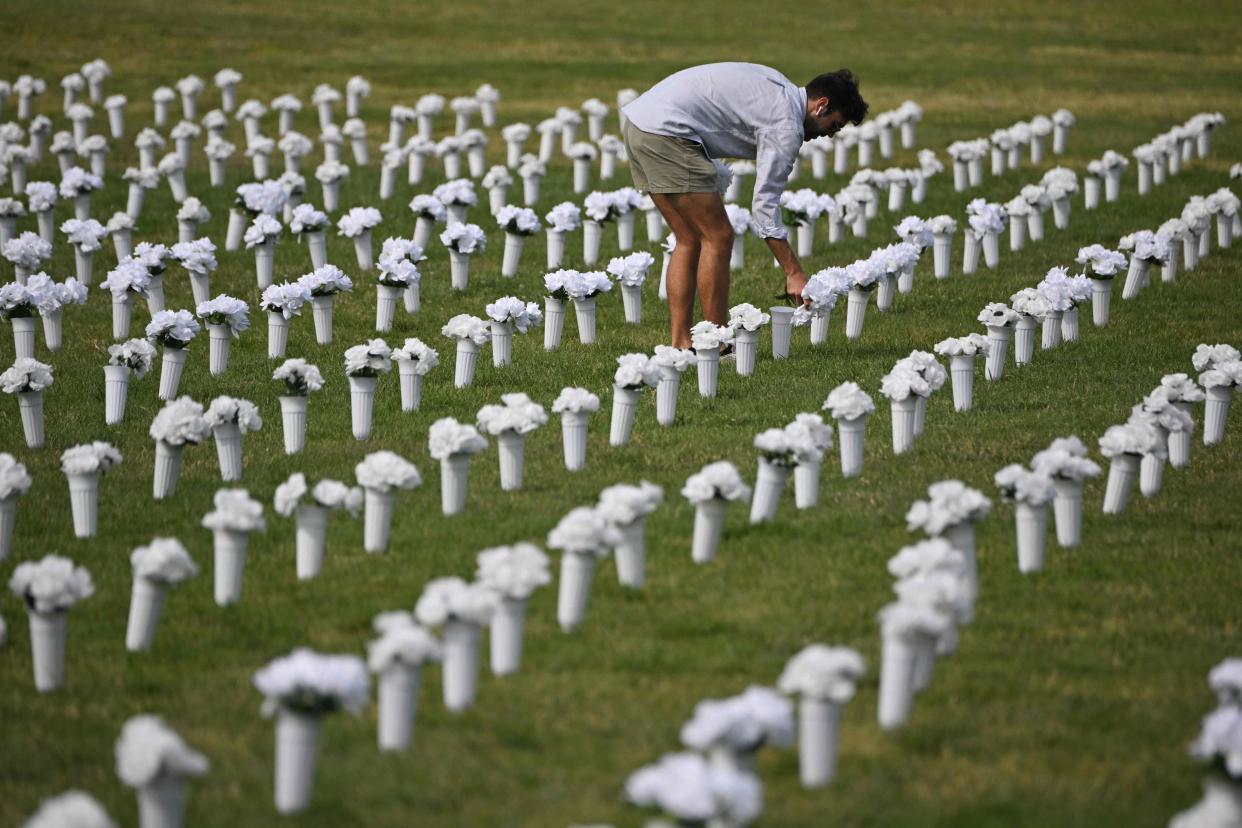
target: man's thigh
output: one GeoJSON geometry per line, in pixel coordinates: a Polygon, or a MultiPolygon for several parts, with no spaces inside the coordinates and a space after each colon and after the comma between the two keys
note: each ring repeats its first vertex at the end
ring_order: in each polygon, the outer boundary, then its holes
{"type": "Polygon", "coordinates": [[[721,197],[717,191],[710,192],[695,192],[665,195],[665,197],[681,219],[689,225],[689,229],[697,238],[707,241],[723,240],[727,238],[731,241],[732,229],[721,197]]]}

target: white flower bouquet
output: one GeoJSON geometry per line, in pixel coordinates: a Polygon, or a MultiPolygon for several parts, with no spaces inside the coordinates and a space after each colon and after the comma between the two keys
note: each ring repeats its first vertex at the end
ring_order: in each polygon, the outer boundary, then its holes
{"type": "Polygon", "coordinates": [[[112,467],[121,463],[123,457],[114,446],[105,442],[96,441],[76,445],[64,451],[61,456],[61,469],[68,481],[74,532],[75,536],[81,538],[94,537],[97,531],[99,483],[100,477],[112,467]]]}
{"type": "Polygon", "coordinates": [[[381,751],[398,751],[407,749],[412,740],[422,664],[443,659],[443,648],[433,634],[418,624],[410,612],[396,611],[381,613],[373,619],[373,627],[380,636],[368,644],[367,667],[378,676],[378,716],[379,746],[381,751]]]}
{"type": "Polygon", "coordinates": [[[614,549],[618,578],[620,585],[631,588],[642,588],[645,583],[645,520],[659,506],[663,498],[663,489],[659,486],[644,480],[639,485],[619,484],[607,487],[600,494],[596,512],[617,531],[620,538],[614,549]]]}
{"type": "Polygon", "coordinates": [[[793,436],[784,429],[770,428],[754,436],[753,446],[759,451],[758,470],[750,512],[750,524],[770,521],[774,519],[781,494],[791,471],[797,464],[797,448],[793,441],[793,436]]]}
{"type": "Polygon", "coordinates": [[[290,318],[299,315],[304,304],[311,300],[310,290],[301,282],[287,282],[270,285],[262,291],[260,309],[268,314],[268,359],[284,358],[286,352],[290,318]]]}
{"type": "Polygon", "coordinates": [[[296,517],[296,572],[299,580],[306,580],[319,576],[323,563],[328,512],[342,508],[355,517],[363,510],[364,496],[362,488],[349,486],[339,481],[328,479],[321,480],[311,490],[302,472],[293,474],[275,489],[273,505],[277,513],[285,517],[296,517]]]}
{"type": "Polygon", "coordinates": [[[621,540],[619,533],[592,507],[576,507],[566,514],[547,536],[547,547],[563,551],[558,590],[557,621],[563,632],[571,632],[582,624],[588,604],[592,579],[598,560],[607,557],[609,553],[621,540]]]}
{"type": "Polygon", "coordinates": [[[17,395],[26,446],[31,449],[41,449],[45,441],[45,427],[43,391],[53,384],[52,367],[32,358],[19,358],[0,375],[0,388],[5,394],[17,395]]]}
{"type": "Polygon", "coordinates": [[[25,466],[7,452],[0,452],[0,560],[7,558],[11,551],[16,518],[17,499],[30,490],[32,479],[25,466]]]}
{"type": "Polygon", "coordinates": [[[536,212],[529,208],[504,205],[495,211],[497,225],[505,231],[505,245],[502,264],[501,275],[506,278],[512,278],[517,275],[521,256],[527,238],[540,230],[541,226],[536,212]]]}
{"type": "Polygon", "coordinates": [[[825,452],[832,447],[833,435],[831,426],[825,424],[820,414],[800,413],[784,429],[794,453],[795,506],[800,509],[812,508],[817,504],[821,463],[825,452]]]}
{"type": "Polygon", "coordinates": [[[697,356],[692,349],[679,349],[657,344],[652,360],[658,368],[660,373],[659,383],[656,387],[657,421],[660,425],[670,426],[675,422],[678,394],[682,374],[692,365],[697,364],[697,356]]]}
{"type": "Polygon", "coordinates": [[[875,410],[873,399],[854,382],[845,382],[833,389],[827,396],[822,408],[829,411],[837,424],[841,458],[842,473],[844,477],[855,477],[861,474],[863,463],[863,449],[866,420],[875,410]]]}
{"type": "Polygon", "coordinates": [[[209,362],[209,370],[212,375],[220,375],[227,371],[230,341],[249,328],[249,305],[241,299],[222,294],[214,298],[199,304],[196,309],[196,313],[203,321],[208,331],[210,343],[209,362]]]}
{"type": "Polygon", "coordinates": [[[976,333],[972,333],[960,338],[948,338],[937,343],[933,349],[936,353],[949,358],[955,411],[966,411],[971,409],[973,402],[973,386],[974,366],[977,357],[982,354],[986,357],[989,351],[990,343],[987,337],[976,333]]]}
{"type": "Polygon", "coordinates": [[[459,314],[449,319],[442,329],[442,334],[456,342],[456,358],[454,384],[458,389],[472,385],[477,365],[479,347],[490,340],[490,326],[487,321],[468,314],[459,314]]]}
{"type": "Polygon", "coordinates": [[[932,393],[932,385],[915,364],[906,360],[900,360],[894,366],[892,370],[881,379],[881,393],[890,400],[892,408],[892,433],[894,454],[902,454],[910,449],[916,436],[917,410],[920,398],[924,400],[932,393]]]}
{"type": "Polygon", "coordinates": [[[665,754],[657,763],[645,766],[631,774],[626,783],[626,798],[639,807],[654,808],[681,824],[690,824],[744,826],[758,818],[762,810],[762,787],[757,777],[750,773],[712,762],[697,753],[665,754]]]}
{"type": "Polygon", "coordinates": [[[185,446],[199,443],[206,439],[211,430],[204,417],[204,408],[187,395],[167,402],[154,418],[149,429],[149,434],[156,443],[153,495],[156,500],[169,498],[174,494],[183,452],[185,446]]]}
{"type": "Polygon", "coordinates": [[[660,367],[649,355],[638,353],[628,353],[617,358],[618,367],[614,373],[613,398],[609,441],[611,446],[621,446],[629,442],[636,416],[639,396],[644,388],[657,386],[661,378],[660,367]]]}
{"type": "Polygon", "coordinates": [[[16,281],[24,285],[30,273],[38,271],[46,260],[51,259],[52,245],[37,234],[29,231],[25,231],[16,237],[8,240],[0,250],[5,259],[14,265],[16,273],[16,281]]]}
{"type": "Polygon", "coordinates": [[[771,315],[763,312],[751,304],[741,303],[730,308],[729,325],[734,331],[733,341],[736,353],[736,367],[738,375],[747,376],[753,374],[757,349],[758,330],[771,320],[771,315]]]}
{"type": "Polygon", "coordinates": [[[339,234],[344,237],[353,239],[358,266],[363,270],[370,270],[373,266],[372,231],[380,222],[382,218],[379,210],[372,207],[354,207],[339,219],[337,225],[339,234]]]}
{"type": "Polygon", "coordinates": [[[580,344],[593,344],[596,340],[596,297],[600,294],[611,290],[612,282],[604,272],[598,271],[581,272],[572,270],[564,270],[545,276],[545,287],[551,295],[560,290],[574,302],[580,344]]]}
{"type": "Polygon", "coordinates": [[[493,674],[500,676],[516,673],[520,666],[527,601],[535,590],[550,583],[549,560],[546,554],[532,543],[523,543],[486,549],[477,553],[477,583],[497,595],[499,600],[490,620],[490,660],[493,674]]]}
{"type": "Polygon", "coordinates": [[[279,397],[281,406],[284,443],[286,454],[294,454],[302,451],[305,445],[306,418],[309,394],[322,389],[324,380],[318,368],[302,359],[288,359],[273,372],[273,379],[284,383],[284,393],[279,397]]]}
{"type": "MultiPolygon", "coordinates": [[[[978,593],[978,582],[974,526],[991,512],[992,502],[978,490],[967,486],[959,480],[943,480],[928,486],[927,500],[916,500],[907,512],[905,518],[908,531],[920,530],[933,538],[941,538],[962,556],[967,589],[972,600],[978,593]]],[[[900,573],[894,572],[894,576],[901,577],[900,573]]]]}
{"type": "MultiPolygon", "coordinates": [[[[532,207],[538,202],[542,178],[547,174],[546,163],[542,158],[528,154],[521,157],[517,172],[523,183],[523,202],[527,207],[532,207]]],[[[541,136],[545,141],[549,137],[549,133],[545,132],[541,136]]]]}
{"type": "Polygon", "coordinates": [[[450,221],[449,225],[440,235],[440,240],[449,251],[451,267],[451,285],[453,290],[464,291],[468,286],[470,254],[481,251],[486,247],[486,237],[484,231],[477,225],[450,221]]]}
{"type": "Polygon", "coordinates": [[[887,272],[885,262],[872,258],[855,261],[845,267],[845,277],[850,281],[847,302],[846,337],[853,340],[861,337],[867,306],[869,302],[870,293],[876,290],[885,278],[887,272]]]}
{"type": "Polygon", "coordinates": [[[725,505],[730,502],[745,502],[751,498],[751,489],[744,482],[735,466],[727,461],[718,461],[706,465],[699,471],[688,477],[681,491],[682,495],[695,506],[695,519],[692,546],[692,561],[701,564],[713,561],[719,546],[723,526],[725,505]]]}
{"type": "Polygon", "coordinates": [[[1098,327],[1106,326],[1109,322],[1112,281],[1127,265],[1127,256],[1119,251],[1110,250],[1100,245],[1094,244],[1079,249],[1075,261],[1088,267],[1087,275],[1093,280],[1093,295],[1092,299],[1094,324],[1098,327]]]}
{"type": "Polygon", "coordinates": [[[501,137],[506,143],[506,166],[512,169],[516,169],[520,165],[525,142],[529,140],[532,130],[529,124],[518,122],[507,125],[501,129],[501,137]]]}
{"type": "Polygon", "coordinates": [[[274,216],[261,212],[245,230],[243,238],[246,248],[254,250],[258,285],[261,290],[272,284],[274,269],[274,248],[282,230],[282,225],[274,216]]]}
{"type": "Polygon", "coordinates": [[[253,683],[264,697],[263,711],[266,716],[276,715],[275,803],[278,813],[289,814],[304,811],[310,804],[323,715],[340,710],[358,714],[370,700],[370,683],[366,667],[361,658],[351,655],[325,655],[306,648],[298,648],[288,655],[275,659],[254,674],[253,683]]]}
{"type": "Polygon", "coordinates": [[[433,189],[432,195],[443,204],[447,212],[447,224],[460,223],[465,223],[468,208],[477,204],[477,195],[472,180],[460,178],[452,178],[433,189]]]}
{"type": "Polygon", "coordinates": [[[222,395],[212,400],[204,414],[204,420],[213,433],[216,444],[221,478],[226,482],[240,480],[242,471],[241,438],[244,434],[262,429],[262,422],[256,405],[247,400],[222,395]]]}
{"type": "Polygon", "coordinates": [[[132,317],[132,296],[145,296],[149,290],[151,278],[147,268],[142,263],[131,258],[118,263],[117,267],[109,272],[100,286],[112,294],[112,332],[114,340],[122,340],[128,338],[132,317]]]}
{"type": "Polygon", "coordinates": [[[362,344],[349,347],[344,354],[344,368],[350,384],[352,433],[356,440],[366,440],[370,435],[377,381],[379,376],[391,370],[391,349],[383,339],[376,338],[362,344]]]}
{"type": "Polygon", "coordinates": [[[586,452],[587,422],[591,414],[599,410],[600,402],[599,397],[582,387],[564,387],[552,404],[552,411],[561,415],[564,461],[567,470],[574,471],[584,468],[586,452]]]}
{"type": "Polygon", "coordinates": [[[37,561],[25,561],[13,570],[9,583],[10,591],[25,604],[29,618],[35,688],[43,694],[63,687],[67,611],[80,601],[93,595],[95,590],[90,573],[67,558],[55,555],[48,555],[37,561]]]}
{"type": "Polygon", "coordinates": [[[683,724],[680,735],[684,745],[704,753],[717,765],[742,770],[753,768],[756,753],[765,745],[781,748],[791,747],[794,741],[793,706],[789,700],[771,688],[751,686],[744,693],[724,699],[706,699],[696,704],[693,717],[683,724]]]}
{"type": "Polygon", "coordinates": [[[464,510],[466,492],[468,481],[470,456],[486,449],[487,441],[473,425],[464,424],[451,417],[436,420],[429,429],[428,440],[429,452],[434,459],[440,461],[441,471],[441,497],[442,511],[445,516],[459,514],[464,510]]]}
{"type": "Polygon", "coordinates": [[[911,711],[915,689],[916,662],[920,653],[928,653],[936,642],[952,631],[954,622],[952,617],[940,608],[928,603],[900,600],[885,607],[879,614],[882,637],[882,661],[877,719],[881,729],[893,730],[905,724],[911,711]]]}

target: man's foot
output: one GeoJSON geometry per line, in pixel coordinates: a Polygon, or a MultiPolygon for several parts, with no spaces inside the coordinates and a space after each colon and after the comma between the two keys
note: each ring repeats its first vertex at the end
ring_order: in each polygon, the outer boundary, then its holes
{"type": "Polygon", "coordinates": [[[721,345],[720,358],[720,362],[728,364],[735,363],[736,357],[733,345],[729,344],[721,345]]]}

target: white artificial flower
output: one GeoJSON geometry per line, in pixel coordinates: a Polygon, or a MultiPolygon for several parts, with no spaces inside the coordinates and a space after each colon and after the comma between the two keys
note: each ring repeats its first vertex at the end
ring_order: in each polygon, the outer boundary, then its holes
{"type": "Polygon", "coordinates": [[[452,417],[438,419],[430,426],[428,439],[429,452],[434,459],[442,460],[454,455],[473,454],[483,451],[487,445],[487,441],[473,425],[460,423],[452,417]]]}
{"type": "Polygon", "coordinates": [[[262,503],[250,497],[246,489],[218,489],[213,498],[214,510],[203,517],[201,522],[203,527],[215,531],[251,532],[265,530],[265,523],[262,516],[263,507],[262,503]]]}
{"type": "Polygon", "coordinates": [[[344,352],[344,363],[346,375],[354,377],[374,377],[391,370],[391,350],[384,339],[377,338],[370,340],[366,343],[350,347],[344,352]]]}
{"type": "Polygon", "coordinates": [[[556,413],[573,412],[594,412],[599,410],[600,402],[599,397],[584,388],[576,387],[564,387],[552,405],[552,411],[556,413]]]}
{"type": "Polygon", "coordinates": [[[478,225],[452,221],[440,235],[440,240],[446,247],[455,252],[465,254],[470,254],[483,250],[486,245],[486,237],[484,232],[478,225]]]}
{"type": "Polygon", "coordinates": [[[155,440],[160,441],[172,446],[181,446],[202,442],[210,433],[210,428],[205,421],[203,407],[188,396],[183,396],[166,403],[153,420],[149,429],[149,435],[155,440]]]}
{"type": "Polygon", "coordinates": [[[821,644],[811,644],[801,650],[787,662],[777,682],[778,690],[789,695],[796,695],[828,701],[837,704],[844,704],[853,697],[857,682],[865,672],[865,664],[859,652],[847,647],[832,647],[821,644]]]}
{"type": "Polygon", "coordinates": [[[260,302],[260,309],[269,313],[278,313],[286,320],[299,315],[304,304],[312,299],[309,288],[300,282],[273,283],[263,290],[260,302]]]}
{"type": "Polygon", "coordinates": [[[178,734],[167,727],[159,717],[151,715],[138,715],[127,720],[114,749],[118,777],[126,786],[142,789],[160,778],[180,778],[203,775],[209,770],[209,763],[203,755],[191,749],[178,734]]]}
{"type": "Polygon", "coordinates": [[[988,515],[991,509],[991,501],[978,490],[967,486],[963,482],[951,479],[935,483],[928,487],[928,500],[915,500],[905,516],[908,531],[921,530],[933,537],[942,535],[947,530],[966,523],[976,523],[988,515]]]}
{"type": "Polygon", "coordinates": [[[115,446],[106,442],[97,441],[75,445],[65,450],[61,456],[61,469],[66,475],[104,473],[122,462],[122,456],[115,446]]]}
{"type": "Polygon", "coordinates": [[[498,605],[499,595],[482,583],[468,583],[459,577],[444,577],[427,582],[415,606],[414,614],[420,623],[434,627],[456,622],[482,626],[489,622],[498,605]]]}
{"type": "Polygon", "coordinates": [[[298,648],[288,655],[276,659],[254,674],[253,683],[265,698],[263,713],[270,716],[281,708],[304,714],[317,715],[342,709],[356,714],[364,708],[370,699],[370,681],[365,665],[360,658],[350,655],[325,655],[306,648],[298,648]]]}
{"type": "Polygon", "coordinates": [[[402,346],[393,350],[391,356],[395,361],[413,363],[413,370],[416,375],[425,375],[439,365],[438,353],[419,339],[411,337],[406,339],[402,346]]]}
{"type": "Polygon", "coordinates": [[[644,387],[655,387],[659,382],[660,378],[659,365],[651,358],[645,354],[635,353],[629,353],[617,358],[618,367],[614,374],[614,383],[616,387],[627,389],[640,389],[644,387]]]}
{"type": "Polygon", "coordinates": [[[207,423],[213,429],[225,424],[236,423],[243,434],[260,430],[263,424],[256,405],[250,401],[225,395],[221,395],[212,400],[204,415],[204,419],[207,423]]]}
{"type": "Polygon", "coordinates": [[[23,463],[18,462],[14,456],[6,452],[0,452],[0,501],[26,494],[32,485],[32,479],[23,463]]]}
{"type": "Polygon", "coordinates": [[[352,291],[352,282],[337,266],[327,264],[301,277],[297,281],[310,290],[312,297],[330,296],[342,292],[352,291]]]}
{"type": "Polygon", "coordinates": [[[628,526],[654,512],[663,499],[663,488],[657,485],[644,480],[639,485],[619,484],[607,487],[600,494],[596,509],[598,515],[615,527],[628,526]]]}
{"type": "Polygon", "coordinates": [[[290,396],[307,396],[312,392],[319,391],[323,386],[324,381],[321,373],[317,367],[300,358],[286,359],[274,372],[272,378],[285,382],[286,394],[290,396]]]}
{"type": "Polygon", "coordinates": [[[500,596],[514,600],[526,600],[537,588],[551,583],[548,556],[532,543],[519,543],[511,546],[494,547],[480,551],[476,557],[478,566],[476,577],[479,584],[500,596]]]}
{"type": "Polygon", "coordinates": [[[25,561],[15,568],[9,580],[10,590],[32,610],[41,613],[54,613],[68,610],[78,602],[94,594],[94,585],[89,572],[85,568],[75,565],[70,559],[52,554],[37,561],[25,561]]]}
{"type": "Polygon", "coordinates": [[[198,575],[198,568],[183,545],[178,540],[171,538],[155,538],[148,545],[135,548],[130,556],[130,560],[134,576],[165,585],[173,585],[198,575]]]}
{"type": "Polygon", "coordinates": [[[370,230],[379,224],[382,219],[380,211],[372,207],[353,207],[338,220],[337,227],[340,235],[347,238],[355,238],[370,230]]]}
{"type": "Polygon", "coordinates": [[[703,503],[715,499],[738,502],[749,501],[752,490],[744,482],[735,466],[727,461],[718,461],[706,465],[699,471],[688,477],[681,491],[683,497],[695,504],[703,503]]]}
{"type": "Polygon", "coordinates": [[[481,407],[476,416],[478,427],[487,433],[496,436],[508,432],[523,435],[533,432],[547,421],[546,410],[523,393],[511,393],[502,395],[502,405],[489,404],[481,407]]]}
{"type": "Polygon", "coordinates": [[[226,325],[233,338],[239,338],[241,332],[248,330],[249,326],[248,312],[249,308],[247,303],[237,298],[222,294],[210,300],[199,303],[196,309],[198,316],[204,320],[206,324],[226,325]]]}
{"type": "Polygon", "coordinates": [[[51,386],[54,381],[51,366],[29,357],[25,357],[15,361],[13,365],[0,374],[0,390],[9,394],[41,391],[51,386]]]}
{"type": "Polygon", "coordinates": [[[734,331],[732,327],[727,325],[718,325],[708,320],[703,320],[691,327],[691,336],[693,348],[697,351],[702,350],[708,351],[720,348],[724,344],[731,342],[734,336],[734,331]]]}
{"type": "Polygon", "coordinates": [[[482,345],[490,340],[490,328],[486,321],[468,314],[459,314],[449,319],[442,329],[442,334],[447,337],[458,340],[471,340],[477,345],[482,345]]]}
{"type": "Polygon", "coordinates": [[[794,743],[793,707],[788,699],[770,688],[751,686],[743,694],[723,699],[707,699],[695,705],[694,716],[683,725],[680,735],[682,742],[689,748],[704,751],[714,748],[723,748],[737,754],[753,753],[763,746],[788,747],[794,743]]]}
{"type": "Polygon", "coordinates": [[[355,468],[356,480],[361,487],[381,492],[386,492],[396,489],[411,490],[422,483],[421,475],[413,464],[391,451],[379,451],[367,455],[355,468]]]}
{"type": "Polygon", "coordinates": [[[576,507],[566,514],[551,531],[547,537],[547,544],[550,548],[559,549],[567,553],[588,554],[597,557],[606,557],[611,549],[621,542],[621,537],[617,530],[593,507],[576,507]]]}
{"type": "Polygon", "coordinates": [[[997,472],[993,480],[1006,499],[1037,506],[1047,504],[1055,495],[1055,488],[1051,478],[1041,472],[1028,470],[1019,464],[1010,464],[997,472]]]}
{"type": "Polygon", "coordinates": [[[656,764],[644,766],[630,775],[626,783],[626,797],[637,806],[657,808],[679,823],[693,825],[719,824],[742,827],[755,820],[762,811],[762,789],[759,780],[749,773],[709,763],[707,759],[696,753],[667,754],[656,764]]]}

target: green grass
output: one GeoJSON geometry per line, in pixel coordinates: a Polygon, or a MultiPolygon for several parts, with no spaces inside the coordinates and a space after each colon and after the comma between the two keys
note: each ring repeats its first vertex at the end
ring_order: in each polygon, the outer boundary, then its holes
{"type": "MultiPolygon", "coordinates": [[[[846,343],[839,311],[826,347],[812,352],[799,330],[790,361],[763,360],[750,380],[723,372],[717,401],[700,401],[688,376],[675,429],[660,429],[645,398],[631,446],[609,449],[606,410],[592,421],[586,471],[564,473],[555,421],[528,439],[526,488],[500,494],[494,449],[474,460],[466,516],[440,516],[437,467],[426,452],[427,426],[442,415],[470,421],[480,405],[519,389],[548,405],[563,385],[586,385],[606,400],[615,356],[664,341],[667,318],[649,283],[642,327],[623,326],[619,296],[601,301],[599,345],[576,345],[572,321],[561,351],[544,354],[539,333],[517,338],[513,367],[496,372],[484,354],[474,388],[452,390],[452,347],[438,332],[444,320],[506,293],[539,298],[543,241],[531,242],[516,282],[499,278],[500,236],[473,262],[470,292],[450,296],[446,255],[436,244],[424,269],[422,315],[400,318],[389,342],[416,334],[440,349],[446,363],[429,376],[421,412],[401,414],[395,375],[381,380],[371,440],[351,440],[342,350],[373,335],[374,283],[357,273],[349,240],[331,239],[330,254],[359,284],[337,307],[334,345],[316,347],[309,313],[293,325],[288,352],[320,364],[330,383],[311,403],[307,453],[285,457],[262,320],[234,346],[228,374],[208,376],[206,339],[194,345],[182,390],[204,402],[223,392],[257,401],[267,426],[245,439],[244,486],[264,501],[291,472],[346,479],[366,452],[391,448],[418,464],[427,482],[400,497],[389,554],[363,554],[360,522],[332,519],[324,576],[305,584],[294,579],[292,524],[269,511],[269,531],[252,539],[242,605],[222,611],[211,602],[210,534],[198,524],[219,484],[212,444],[187,451],[175,500],[150,500],[157,375],[132,384],[125,425],[104,428],[102,370],[111,327],[103,296],[66,312],[66,349],[52,357],[58,382],[47,394],[48,448],[36,454],[22,445],[15,401],[0,404],[0,446],[29,464],[36,487],[21,501],[13,564],[58,551],[90,568],[99,593],[71,612],[66,689],[44,697],[33,691],[26,624],[13,597],[0,598],[11,636],[0,657],[0,823],[17,824],[45,797],[72,786],[88,789],[124,824],[136,824],[134,796],[115,779],[111,746],[128,716],[156,711],[213,761],[212,773],[192,787],[188,825],[270,825],[273,726],[259,715],[252,671],[296,646],[360,653],[374,612],[412,606],[427,579],[470,574],[479,548],[544,536],[561,514],[614,482],[650,479],[666,487],[667,503],[649,520],[649,586],[625,593],[606,566],[596,580],[586,625],[568,637],[555,628],[553,587],[533,597],[522,673],[499,681],[483,676],[477,706],[457,717],[441,706],[438,669],[428,669],[413,752],[395,757],[376,751],[374,712],[328,721],[312,811],[289,824],[344,826],[642,824],[621,795],[627,773],[677,746],[677,729],[699,699],[774,681],[787,657],[812,640],[858,647],[872,669],[845,714],[839,778],[826,792],[800,790],[794,751],[762,756],[767,825],[1156,825],[1196,798],[1199,769],[1184,752],[1211,700],[1203,678],[1239,635],[1236,493],[1242,485],[1238,425],[1211,451],[1196,443],[1190,469],[1169,473],[1162,494],[1110,519],[1099,514],[1103,481],[1088,484],[1084,547],[1068,554],[1050,546],[1047,570],[1025,578],[1016,571],[1011,508],[1001,505],[979,529],[982,591],[975,620],[900,734],[882,734],[874,723],[879,645],[874,613],[891,598],[884,561],[907,541],[903,512],[930,482],[956,476],[992,494],[991,474],[1071,432],[1091,442],[1168,372],[1185,371],[1197,343],[1242,340],[1237,319],[1239,252],[1215,250],[1196,272],[1123,303],[1116,288],[1112,324],[1048,354],[996,385],[977,381],[975,411],[955,415],[947,388],[929,403],[927,432],[907,457],[892,457],[884,402],[869,429],[865,473],[849,483],[827,472],[818,509],[797,514],[788,493],[774,525],[747,528],[743,508],[731,509],[720,560],[704,568],[689,562],[692,510],[676,493],[687,474],[709,461],[728,458],[753,475],[752,434],[818,407],[829,389],[848,378],[873,391],[897,357],[974,329],[978,308],[1037,281],[1050,265],[1070,263],[1077,247],[1155,225],[1222,184],[1242,145],[1233,122],[1217,134],[1213,153],[1141,200],[1129,169],[1122,201],[1086,214],[1077,202],[1072,227],[978,275],[935,282],[921,264],[916,291],[883,316],[871,308],[862,340],[846,343]],[[157,535],[179,536],[205,571],[170,597],[154,651],[135,657],[122,648],[130,586],[129,550],[157,535]],[[114,441],[126,461],[102,482],[100,538],[74,541],[58,452],[88,438],[114,441]]],[[[376,86],[365,110],[374,148],[386,132],[387,107],[430,91],[463,95],[488,80],[502,90],[501,121],[542,119],[556,106],[650,84],[679,67],[723,58],[769,62],[800,82],[825,69],[852,66],[876,111],[913,97],[927,108],[917,145],[937,148],[1064,105],[1080,116],[1063,162],[1079,170],[1109,147],[1124,151],[1203,109],[1238,118],[1240,9],[1211,3],[859,4],[456,3],[444,4],[307,3],[11,3],[0,39],[4,78],[31,71],[50,81],[39,111],[59,108],[59,77],[97,55],[115,68],[108,89],[130,95],[130,134],[150,117],[149,90],[193,71],[205,77],[227,64],[246,74],[240,97],[270,98],[363,74],[376,86]]],[[[408,185],[381,205],[375,166],[354,170],[341,204],[381,206],[383,235],[412,233],[408,185]]],[[[961,214],[968,198],[1007,199],[1042,172],[1027,165],[960,196],[942,175],[917,212],[961,214]]],[[[781,283],[761,243],[752,238],[731,299],[765,304],[781,283]]],[[[212,286],[258,304],[250,253],[223,254],[212,286]]],[[[867,239],[817,247],[808,269],[847,262],[892,239],[885,214],[867,239]]],[[[222,242],[229,191],[208,188],[205,159],[197,148],[189,186],[214,212],[205,232],[222,242]]],[[[174,206],[165,187],[149,196],[138,239],[175,240],[174,206]]],[[[308,271],[306,251],[287,238],[277,249],[277,279],[308,271]]],[[[545,182],[541,211],[569,195],[569,164],[559,160],[545,182]]],[[[124,207],[125,188],[116,179],[94,204],[100,218],[124,207]]],[[[180,272],[166,279],[169,307],[190,306],[189,284],[180,272]]],[[[108,161],[111,177],[136,158],[127,140],[108,161]]],[[[51,270],[72,273],[72,250],[58,243],[51,270]]],[[[240,156],[230,168],[229,187],[249,178],[240,156]]],[[[31,179],[53,178],[54,161],[32,170],[31,179]]],[[[97,280],[112,262],[110,247],[97,261],[97,280]]],[[[309,106],[297,127],[315,133],[309,106]]]]}

